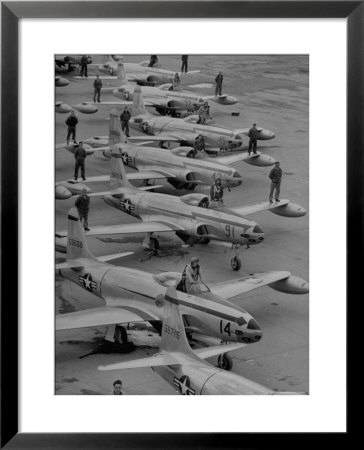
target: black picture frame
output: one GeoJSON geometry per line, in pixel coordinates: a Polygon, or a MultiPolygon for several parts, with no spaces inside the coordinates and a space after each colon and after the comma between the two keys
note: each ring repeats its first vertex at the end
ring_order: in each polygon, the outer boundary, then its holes
{"type": "MultiPolygon", "coordinates": [[[[364,1],[199,1],[193,2],[173,1],[69,2],[39,2],[2,2],[1,7],[1,203],[1,413],[1,448],[57,449],[72,448],[82,449],[107,448],[131,449],[142,448],[159,449],[168,448],[243,448],[272,447],[272,443],[279,440],[280,447],[292,446],[294,442],[305,445],[312,436],[309,432],[304,434],[234,433],[71,433],[66,434],[18,433],[18,310],[17,293],[18,275],[18,139],[18,22],[23,18],[235,18],[347,18],[347,73],[348,77],[347,94],[347,242],[348,253],[347,264],[347,300],[359,285],[362,265],[356,263],[362,254],[363,206],[363,185],[361,175],[363,168],[364,124],[364,1]]],[[[335,443],[348,438],[350,429],[348,421],[348,432],[336,434],[335,443]]],[[[314,438],[317,445],[328,438],[325,434],[316,434],[314,438]]],[[[333,190],[340,189],[340,184],[333,182],[333,190]]],[[[341,179],[336,173],[332,178],[341,179]]]]}

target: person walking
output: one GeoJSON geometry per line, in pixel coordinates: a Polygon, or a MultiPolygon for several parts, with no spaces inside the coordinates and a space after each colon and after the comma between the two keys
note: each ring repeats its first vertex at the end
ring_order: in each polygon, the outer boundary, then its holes
{"type": "Polygon", "coordinates": [[[87,55],[83,55],[81,58],[81,60],[80,64],[81,68],[80,75],[83,77],[88,77],[87,66],[88,62],[88,58],[87,55]]]}
{"type": "Polygon", "coordinates": [[[129,132],[129,121],[131,117],[131,115],[127,107],[125,107],[123,112],[121,113],[120,118],[122,129],[122,130],[126,136],[126,137],[130,137],[129,132]]]}
{"type": "Polygon", "coordinates": [[[223,76],[221,71],[219,71],[219,73],[215,78],[215,96],[222,95],[222,88],[223,80],[223,76]]]}
{"type": "Polygon", "coordinates": [[[99,76],[99,74],[97,74],[93,84],[94,90],[94,96],[93,98],[94,102],[100,102],[100,98],[102,85],[102,81],[99,76]]]}
{"type": "Polygon", "coordinates": [[[79,169],[81,169],[81,176],[83,181],[86,181],[85,174],[85,164],[86,152],[83,146],[83,142],[81,140],[78,145],[75,149],[74,155],[75,157],[75,165],[74,176],[74,180],[77,182],[79,169]]]}
{"type": "Polygon", "coordinates": [[[88,227],[88,217],[90,202],[90,198],[87,194],[87,190],[88,189],[84,188],[81,195],[76,198],[75,204],[76,208],[77,208],[81,223],[82,224],[85,231],[91,231],[88,227]]]}
{"type": "Polygon", "coordinates": [[[256,149],[257,151],[257,140],[259,133],[258,129],[256,127],[256,123],[253,123],[252,128],[249,129],[248,135],[250,139],[249,142],[249,147],[248,152],[250,156],[252,149],[254,154],[257,154],[256,149]]]}
{"type": "Polygon", "coordinates": [[[188,71],[188,55],[182,55],[181,59],[182,59],[181,73],[185,72],[186,74],[188,71]]]}
{"type": "Polygon", "coordinates": [[[280,193],[280,189],[282,174],[282,170],[280,167],[280,162],[276,161],[278,162],[275,162],[275,166],[270,172],[269,177],[271,180],[271,188],[270,190],[269,201],[271,205],[273,202],[273,196],[275,190],[275,200],[276,202],[280,202],[279,197],[280,193]]]}
{"type": "Polygon", "coordinates": [[[74,111],[71,111],[70,115],[68,117],[65,122],[67,126],[67,136],[66,141],[68,147],[70,138],[71,136],[73,140],[76,144],[76,125],[78,124],[78,120],[76,116],[74,111]]]}

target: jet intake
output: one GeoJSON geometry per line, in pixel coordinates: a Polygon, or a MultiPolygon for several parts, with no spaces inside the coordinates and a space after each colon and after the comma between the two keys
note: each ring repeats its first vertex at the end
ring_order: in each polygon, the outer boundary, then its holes
{"type": "Polygon", "coordinates": [[[191,193],[193,194],[188,194],[181,197],[180,198],[183,202],[189,205],[194,206],[207,207],[209,200],[208,196],[198,193],[191,193]]]}

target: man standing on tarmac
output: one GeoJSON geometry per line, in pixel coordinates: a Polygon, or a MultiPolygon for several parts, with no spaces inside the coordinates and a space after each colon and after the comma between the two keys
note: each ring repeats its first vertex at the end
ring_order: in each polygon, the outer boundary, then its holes
{"type": "Polygon", "coordinates": [[[69,144],[69,142],[71,135],[74,142],[76,143],[76,125],[78,124],[78,120],[76,116],[74,111],[71,111],[71,113],[68,117],[65,122],[68,128],[67,129],[67,139],[66,137],[67,147],[69,144]]]}
{"type": "Polygon", "coordinates": [[[78,145],[75,149],[74,155],[75,157],[75,165],[74,176],[74,180],[77,182],[79,169],[81,169],[81,176],[83,181],[86,181],[85,174],[85,164],[86,152],[83,146],[83,142],[81,140],[78,145]]]}
{"type": "Polygon", "coordinates": [[[275,200],[276,202],[280,202],[279,197],[280,191],[280,187],[282,175],[282,170],[280,167],[280,162],[276,161],[278,162],[275,162],[275,166],[270,172],[269,177],[271,180],[271,188],[270,190],[269,201],[271,205],[273,202],[273,195],[275,189],[275,200]]]}
{"type": "Polygon", "coordinates": [[[83,55],[81,58],[81,60],[80,64],[81,68],[80,74],[83,78],[83,76],[88,77],[87,66],[88,62],[88,58],[87,55],[83,55]]]}
{"type": "Polygon", "coordinates": [[[181,59],[182,59],[181,73],[185,72],[186,74],[188,71],[188,55],[182,55],[181,59]]]}
{"type": "Polygon", "coordinates": [[[94,96],[93,98],[94,102],[100,102],[100,98],[102,85],[102,80],[99,78],[99,74],[97,74],[93,84],[94,90],[94,96]]]}
{"type": "Polygon", "coordinates": [[[129,121],[131,117],[131,115],[127,107],[125,107],[123,112],[121,113],[120,118],[122,129],[122,130],[126,136],[126,137],[130,137],[129,132],[129,121]]]}
{"type": "Polygon", "coordinates": [[[223,80],[223,76],[221,71],[219,71],[219,73],[215,78],[215,84],[216,82],[215,91],[215,96],[222,95],[222,88],[223,80]]]}
{"type": "Polygon", "coordinates": [[[257,148],[257,140],[259,133],[258,129],[256,127],[256,123],[253,123],[251,130],[250,128],[248,134],[250,139],[249,142],[249,147],[248,152],[250,156],[252,149],[254,154],[257,154],[256,150],[257,148]]]}

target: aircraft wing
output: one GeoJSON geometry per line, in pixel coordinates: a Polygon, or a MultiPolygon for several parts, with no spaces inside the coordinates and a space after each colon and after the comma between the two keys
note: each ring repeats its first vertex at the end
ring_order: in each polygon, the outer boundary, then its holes
{"type": "MultiPolygon", "coordinates": [[[[148,233],[159,232],[170,232],[183,230],[183,228],[179,226],[172,224],[161,223],[155,222],[137,222],[139,223],[122,224],[118,225],[100,226],[92,227],[91,231],[86,231],[83,233],[87,236],[107,235],[120,234],[148,233]]],[[[67,237],[67,231],[57,231],[57,237],[67,237]]]]}
{"type": "Polygon", "coordinates": [[[174,132],[173,132],[166,134],[161,133],[157,135],[148,135],[148,137],[142,136],[132,136],[128,138],[128,140],[133,141],[143,140],[154,141],[166,141],[177,142],[194,141],[198,134],[199,133],[184,131],[180,133],[174,132]]]}
{"type": "Polygon", "coordinates": [[[212,293],[221,297],[227,299],[243,294],[263,286],[265,286],[287,278],[291,276],[291,273],[287,271],[271,271],[273,272],[259,273],[237,279],[216,283],[209,285],[209,287],[212,293]]]}
{"type": "Polygon", "coordinates": [[[277,208],[287,205],[290,201],[286,199],[282,199],[278,204],[275,202],[271,204],[267,201],[251,205],[249,205],[238,207],[233,207],[228,209],[238,214],[243,216],[247,216],[255,213],[267,210],[271,210],[277,208]]]}
{"type": "MultiPolygon", "coordinates": [[[[145,171],[131,172],[127,173],[127,178],[132,181],[136,180],[157,179],[175,178],[176,176],[174,174],[164,171],[155,171],[145,171]]],[[[99,175],[101,176],[87,177],[87,183],[91,182],[95,182],[110,181],[110,176],[108,175],[99,175]]]]}
{"type": "Polygon", "coordinates": [[[106,306],[104,307],[92,308],[80,311],[69,313],[56,315],[56,331],[73,329],[108,325],[122,323],[155,320],[159,320],[158,318],[142,311],[133,309],[133,311],[129,311],[126,307],[110,307],[106,306]]]}

